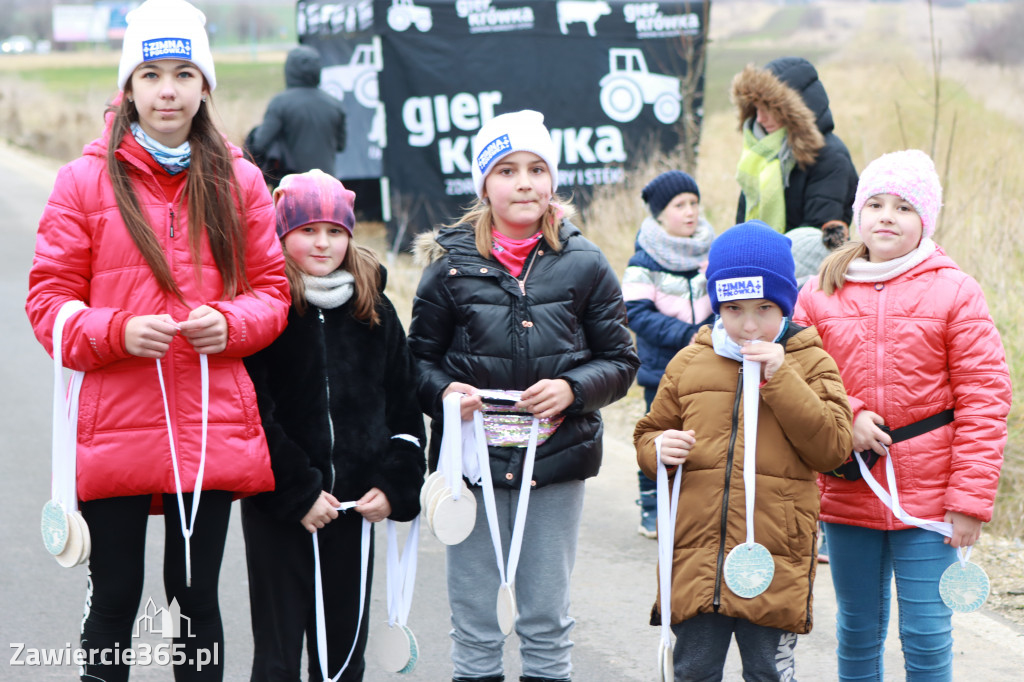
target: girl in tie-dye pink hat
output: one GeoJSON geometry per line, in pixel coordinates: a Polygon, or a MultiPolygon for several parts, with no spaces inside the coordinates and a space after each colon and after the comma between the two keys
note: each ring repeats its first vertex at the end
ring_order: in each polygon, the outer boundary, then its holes
{"type": "Polygon", "coordinates": [[[423,421],[416,395],[413,360],[394,306],[383,293],[385,272],[374,252],[353,242],[355,194],[329,174],[314,170],[285,176],[274,193],[278,232],[284,249],[292,299],[287,328],[273,344],[245,361],[259,399],[260,414],[267,436],[275,482],[275,491],[242,500],[242,515],[248,565],[254,647],[253,679],[299,679],[303,642],[330,641],[326,649],[309,655],[324,679],[362,680],[367,622],[362,597],[371,593],[371,567],[357,560],[369,547],[372,523],[386,519],[409,522],[420,513],[419,492],[425,467],[423,421]],[[324,615],[311,624],[312,612],[324,615]]]}

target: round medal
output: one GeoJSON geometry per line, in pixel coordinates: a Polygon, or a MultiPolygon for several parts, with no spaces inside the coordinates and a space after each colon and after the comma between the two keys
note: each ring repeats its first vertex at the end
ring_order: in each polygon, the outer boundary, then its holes
{"type": "Polygon", "coordinates": [[[990,584],[988,576],[982,568],[976,564],[967,561],[962,567],[959,561],[950,565],[941,576],[939,584],[939,591],[942,601],[955,612],[966,613],[974,611],[981,607],[987,599],[990,591],[990,584]]]}
{"type": "Polygon", "coordinates": [[[74,511],[69,516],[73,519],[78,522],[83,539],[83,547],[79,564],[87,562],[91,554],[91,534],[88,525],[80,511],[74,511]]]}
{"type": "Polygon", "coordinates": [[[85,537],[78,519],[74,514],[68,515],[68,537],[64,550],[59,554],[55,555],[55,558],[62,567],[69,568],[77,565],[81,563],[84,550],[85,537]]]}
{"type": "Polygon", "coordinates": [[[727,555],[724,566],[724,576],[727,586],[738,596],[744,598],[752,598],[764,592],[770,584],[774,575],[774,561],[771,555],[765,547],[757,543],[743,543],[738,545],[727,555]]]}
{"type": "Polygon", "coordinates": [[[514,627],[517,616],[517,609],[515,596],[511,585],[506,583],[500,586],[497,596],[496,607],[498,623],[503,634],[507,635],[511,633],[514,627]]]}
{"type": "Polygon", "coordinates": [[[408,627],[400,625],[390,626],[385,624],[377,629],[370,641],[374,656],[381,668],[388,672],[404,674],[410,672],[414,669],[418,659],[418,643],[412,632],[408,627]]]}
{"type": "Polygon", "coordinates": [[[431,515],[431,526],[435,536],[445,545],[455,545],[461,543],[469,536],[475,525],[477,509],[476,499],[472,493],[464,489],[458,500],[454,499],[451,492],[446,490],[442,493],[431,515]]]}
{"type": "Polygon", "coordinates": [[[440,471],[435,471],[428,475],[421,487],[420,496],[419,496],[421,511],[426,511],[427,503],[429,499],[429,491],[432,484],[438,479],[442,477],[440,471]]]}
{"type": "Polygon", "coordinates": [[[68,539],[69,529],[68,516],[61,505],[53,499],[47,501],[42,510],[41,523],[41,531],[44,544],[48,552],[55,556],[61,553],[65,548],[68,539]]]}
{"type": "Polygon", "coordinates": [[[666,643],[660,639],[659,644],[658,660],[659,682],[674,682],[674,673],[673,650],[671,645],[666,643]]]}

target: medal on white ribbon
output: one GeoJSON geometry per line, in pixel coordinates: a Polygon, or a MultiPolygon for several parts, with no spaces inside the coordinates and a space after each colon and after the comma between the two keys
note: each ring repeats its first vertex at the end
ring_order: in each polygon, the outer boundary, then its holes
{"type": "Polygon", "coordinates": [[[443,434],[437,470],[428,476],[421,489],[421,508],[428,527],[438,540],[447,545],[454,545],[463,542],[474,529],[476,518],[476,499],[463,479],[463,428],[460,412],[461,393],[451,393],[443,399],[443,434]]]}
{"type": "Polygon", "coordinates": [[[414,669],[418,659],[418,643],[407,622],[412,600],[416,573],[420,518],[418,515],[411,523],[403,552],[399,556],[396,525],[394,521],[387,520],[387,596],[388,622],[375,629],[370,645],[375,658],[382,669],[393,673],[406,674],[414,669]]]}
{"type": "Polygon", "coordinates": [[[681,466],[677,468],[670,498],[669,492],[667,468],[661,459],[661,445],[663,436],[659,436],[654,439],[657,458],[657,518],[658,566],[660,601],[661,627],[658,656],[659,682],[673,682],[674,676],[673,649],[671,627],[671,582],[675,534],[681,481],[684,472],[681,466]]]}
{"type": "Polygon", "coordinates": [[[743,474],[746,508],[746,541],[734,547],[726,558],[723,571],[726,584],[733,593],[742,598],[752,598],[764,592],[769,586],[774,576],[774,561],[768,549],[754,541],[754,513],[756,478],[756,450],[760,373],[761,363],[743,359],[744,447],[743,474]]]}
{"type": "Polygon", "coordinates": [[[476,410],[473,420],[479,467],[482,474],[482,489],[485,509],[500,577],[500,584],[496,598],[496,611],[499,626],[504,635],[508,635],[514,627],[517,615],[514,582],[522,544],[539,433],[539,419],[533,418],[523,466],[522,479],[510,545],[507,571],[503,554],[492,480],[490,476],[489,456],[482,414],[476,410]]]}
{"type": "Polygon", "coordinates": [[[63,327],[72,316],[87,308],[81,301],[69,301],[62,305],[56,317],[53,332],[54,390],[52,413],[51,482],[51,499],[45,503],[41,514],[40,529],[45,548],[64,567],[72,567],[88,561],[91,551],[91,539],[87,525],[78,508],[77,485],[77,431],[79,395],[85,372],[75,371],[71,373],[69,385],[65,388],[63,378],[62,347],[63,327]]]}
{"type": "MultiPolygon", "coordinates": [[[[939,581],[939,594],[943,602],[955,612],[966,613],[976,610],[984,604],[990,592],[990,584],[988,576],[980,566],[969,561],[971,547],[957,549],[958,560],[946,568],[939,581]]],[[[896,518],[906,524],[915,526],[938,533],[946,537],[952,537],[953,531],[952,523],[924,520],[910,515],[900,505],[893,462],[889,448],[882,444],[886,452],[885,461],[888,493],[876,480],[858,452],[853,453],[864,479],[875,494],[893,513],[896,518]]]]}

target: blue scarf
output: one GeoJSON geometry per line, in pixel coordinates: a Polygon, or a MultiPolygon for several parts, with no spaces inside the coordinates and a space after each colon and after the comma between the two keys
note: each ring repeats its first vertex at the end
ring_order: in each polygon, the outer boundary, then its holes
{"type": "Polygon", "coordinates": [[[174,175],[181,172],[189,167],[191,158],[190,144],[187,140],[180,147],[170,148],[155,140],[146,133],[138,122],[132,122],[131,127],[134,139],[170,174],[174,175]]]}
{"type": "MultiPolygon", "coordinates": [[[[712,332],[712,339],[714,351],[720,356],[732,359],[742,363],[743,361],[743,356],[740,350],[742,346],[732,339],[726,332],[720,316],[716,316],[712,332]]],[[[780,329],[773,342],[778,342],[785,332],[788,326],[789,318],[783,317],[780,327],[780,329]]]]}

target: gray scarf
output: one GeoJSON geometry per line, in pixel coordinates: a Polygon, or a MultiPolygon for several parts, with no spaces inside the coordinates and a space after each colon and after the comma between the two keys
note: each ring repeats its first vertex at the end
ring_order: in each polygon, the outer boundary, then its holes
{"type": "Polygon", "coordinates": [[[318,277],[303,273],[302,277],[305,287],[305,298],[311,304],[324,309],[331,309],[339,307],[348,301],[354,293],[354,275],[340,268],[327,275],[318,277]]]}
{"type": "Polygon", "coordinates": [[[715,236],[713,228],[703,217],[699,218],[698,225],[692,237],[678,237],[670,235],[653,217],[644,218],[637,238],[639,245],[660,265],[667,270],[674,272],[684,272],[698,269],[706,260],[712,242],[715,236]]]}

